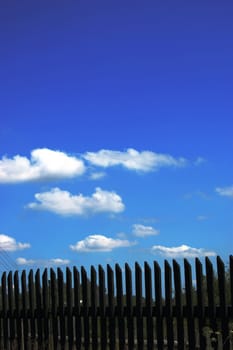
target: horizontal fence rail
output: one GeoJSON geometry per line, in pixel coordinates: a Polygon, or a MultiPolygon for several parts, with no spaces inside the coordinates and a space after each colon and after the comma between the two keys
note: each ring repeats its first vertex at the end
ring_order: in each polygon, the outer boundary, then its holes
{"type": "Polygon", "coordinates": [[[170,264],[166,259],[162,268],[156,261],[150,266],[146,261],[142,267],[136,262],[133,269],[126,263],[123,270],[117,263],[114,269],[108,264],[105,270],[100,264],[98,269],[91,267],[89,277],[84,267],[63,270],[59,268],[55,271],[51,269],[39,270],[20,273],[16,271],[2,274],[0,290],[0,349],[125,349],[232,349],[233,327],[233,256],[230,256],[227,268],[219,256],[216,260],[217,269],[216,273],[209,258],[205,258],[204,264],[196,257],[194,267],[185,259],[181,265],[174,259],[170,264]]]}

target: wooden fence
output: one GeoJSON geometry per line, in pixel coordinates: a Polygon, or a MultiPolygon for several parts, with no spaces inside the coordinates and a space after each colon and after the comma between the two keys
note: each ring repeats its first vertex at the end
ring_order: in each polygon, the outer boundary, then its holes
{"type": "Polygon", "coordinates": [[[84,267],[71,269],[67,268],[64,272],[59,267],[56,271],[45,269],[41,275],[39,268],[35,273],[32,269],[27,275],[26,271],[3,273],[1,280],[0,308],[0,349],[135,349],[232,349],[233,313],[232,301],[233,297],[233,255],[229,260],[229,267],[225,268],[223,261],[217,256],[217,269],[216,274],[210,260],[206,257],[204,265],[199,259],[195,259],[195,265],[192,270],[191,264],[186,260],[180,266],[175,259],[170,263],[166,260],[162,269],[156,261],[151,266],[145,262],[142,268],[137,262],[132,270],[126,263],[123,270],[117,263],[114,269],[107,264],[106,270],[101,266],[96,269],[91,267],[89,278],[84,267]]]}

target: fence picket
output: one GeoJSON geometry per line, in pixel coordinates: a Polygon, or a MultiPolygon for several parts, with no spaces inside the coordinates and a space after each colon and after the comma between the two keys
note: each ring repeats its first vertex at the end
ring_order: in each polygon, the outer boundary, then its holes
{"type": "Polygon", "coordinates": [[[6,276],[6,272],[4,272],[2,276],[1,282],[2,286],[1,290],[2,292],[2,308],[3,326],[3,339],[4,349],[8,348],[7,347],[8,341],[8,312],[7,293],[6,276]]]}
{"type": "Polygon", "coordinates": [[[92,349],[95,350],[98,346],[98,342],[97,323],[97,279],[97,274],[95,269],[92,265],[91,267],[91,315],[92,335],[92,349]]]}
{"type": "Polygon", "coordinates": [[[196,343],[195,330],[194,319],[193,300],[193,296],[192,291],[193,293],[192,279],[192,275],[191,266],[187,259],[184,259],[184,263],[185,281],[185,285],[186,305],[187,314],[188,334],[188,339],[189,349],[191,350],[195,350],[196,348],[196,343]]]}
{"type": "Polygon", "coordinates": [[[207,344],[206,343],[206,338],[204,334],[205,315],[204,300],[203,279],[204,281],[202,265],[199,259],[197,258],[195,259],[196,273],[196,282],[197,302],[197,316],[198,320],[199,340],[199,344],[201,349],[205,349],[207,344]]]}
{"type": "Polygon", "coordinates": [[[64,348],[65,344],[66,336],[65,324],[64,305],[65,300],[64,299],[64,282],[63,273],[61,269],[59,267],[57,270],[57,276],[58,298],[59,322],[60,328],[59,327],[60,333],[60,343],[62,348],[64,348]]]}
{"type": "Polygon", "coordinates": [[[86,271],[82,265],[81,269],[81,273],[82,289],[82,302],[83,308],[84,328],[84,345],[85,349],[89,349],[90,337],[89,316],[89,297],[88,282],[87,275],[86,271]]]}
{"type": "Polygon", "coordinates": [[[217,330],[216,313],[215,294],[214,277],[213,266],[211,262],[207,256],[206,259],[206,275],[207,285],[208,305],[208,316],[210,320],[210,324],[213,331],[211,335],[210,336],[211,340],[211,344],[213,348],[214,349],[218,349],[218,343],[217,330]]]}
{"type": "Polygon", "coordinates": [[[57,295],[57,284],[56,275],[53,269],[51,267],[50,271],[51,289],[51,303],[52,321],[52,325],[53,345],[53,349],[56,350],[58,346],[58,327],[57,308],[57,302],[58,304],[57,295]]]}
{"type": "Polygon", "coordinates": [[[27,311],[28,311],[28,297],[26,285],[26,272],[24,269],[21,276],[22,295],[22,307],[23,325],[23,339],[24,349],[27,350],[28,348],[28,321],[30,316],[27,311]]]}
{"type": "Polygon", "coordinates": [[[167,341],[167,346],[168,350],[172,350],[174,347],[174,342],[173,321],[173,315],[172,310],[173,312],[172,305],[172,272],[171,267],[167,260],[166,259],[164,263],[165,273],[165,309],[166,321],[167,341]]]}
{"type": "Polygon", "coordinates": [[[231,255],[229,259],[229,271],[230,287],[230,292],[231,304],[231,308],[229,310],[230,316],[233,317],[233,255],[231,255]]]}
{"type": "Polygon", "coordinates": [[[142,350],[144,346],[143,327],[143,314],[142,295],[142,270],[139,264],[136,261],[135,266],[135,273],[136,293],[136,312],[137,332],[137,342],[138,350],[142,350]]]}
{"type": "Polygon", "coordinates": [[[108,308],[109,332],[108,337],[109,335],[109,344],[110,350],[114,350],[115,348],[115,335],[116,337],[115,330],[115,312],[114,293],[114,277],[112,267],[111,269],[110,265],[107,265],[107,275],[108,295],[108,308]]]}
{"type": "Polygon", "coordinates": [[[49,297],[48,278],[48,274],[47,269],[45,269],[42,276],[42,288],[43,306],[44,325],[44,346],[45,350],[49,349],[49,306],[49,297]]]}
{"type": "Polygon", "coordinates": [[[175,296],[175,308],[176,312],[177,332],[178,348],[179,350],[183,350],[184,348],[184,326],[182,298],[181,277],[180,267],[176,260],[173,260],[173,270],[174,276],[175,296]]]}
{"type": "Polygon", "coordinates": [[[99,282],[99,295],[100,315],[100,325],[101,345],[101,349],[105,349],[107,345],[107,334],[106,315],[106,309],[105,290],[105,272],[102,266],[100,265],[98,266],[99,282]]]}
{"type": "Polygon", "coordinates": [[[222,349],[230,350],[230,340],[228,326],[228,318],[226,305],[226,301],[225,272],[225,267],[223,262],[219,256],[217,256],[217,263],[218,283],[219,300],[220,308],[221,325],[222,335],[222,349]]]}
{"type": "Polygon", "coordinates": [[[81,349],[82,339],[82,331],[81,314],[80,301],[81,303],[80,292],[81,294],[80,287],[80,274],[77,268],[75,266],[73,269],[74,289],[74,305],[75,325],[75,331],[76,347],[77,349],[81,349]]]}
{"type": "Polygon", "coordinates": [[[154,345],[153,332],[153,326],[152,307],[152,284],[151,269],[148,263],[146,262],[144,263],[145,283],[145,293],[146,313],[146,320],[147,340],[147,349],[152,349],[154,345]]]}
{"type": "Polygon", "coordinates": [[[15,327],[13,311],[14,309],[14,303],[13,286],[12,275],[12,271],[10,271],[7,277],[8,291],[8,311],[9,329],[9,334],[10,346],[12,349],[15,336],[15,327]]]}
{"type": "Polygon", "coordinates": [[[122,275],[122,271],[119,265],[117,263],[115,267],[116,279],[116,290],[117,310],[118,322],[119,342],[119,349],[122,350],[125,348],[125,326],[124,313],[123,298],[123,294],[122,275]]]}
{"type": "Polygon", "coordinates": [[[158,263],[155,260],[154,265],[154,271],[155,291],[155,296],[156,316],[156,324],[157,346],[159,350],[163,349],[164,344],[163,325],[162,307],[163,305],[162,295],[161,276],[161,269],[158,263]]]}
{"type": "Polygon", "coordinates": [[[134,346],[134,326],[133,311],[132,292],[132,272],[128,264],[125,264],[125,268],[126,286],[126,309],[127,319],[128,339],[128,346],[131,350],[134,346]]]}
{"type": "Polygon", "coordinates": [[[42,307],[41,286],[40,279],[40,271],[38,268],[35,275],[35,286],[36,304],[36,311],[35,318],[37,321],[37,330],[38,334],[37,336],[38,342],[38,346],[41,347],[42,347],[43,341],[43,326],[42,307]]]}
{"type": "Polygon", "coordinates": [[[19,281],[19,276],[18,271],[15,271],[14,276],[14,288],[15,306],[15,314],[16,320],[17,338],[17,349],[20,350],[21,350],[22,346],[22,335],[21,316],[21,305],[20,300],[19,281]]]}
{"type": "Polygon", "coordinates": [[[73,346],[73,311],[72,307],[73,307],[72,287],[72,275],[70,270],[67,266],[66,271],[66,299],[67,303],[66,307],[67,321],[67,328],[68,344],[69,350],[71,350],[73,346]]]}
{"type": "Polygon", "coordinates": [[[34,344],[36,341],[35,319],[35,293],[34,276],[32,268],[29,273],[28,281],[29,297],[29,311],[30,325],[30,329],[31,333],[30,340],[31,347],[34,348],[34,344]]]}

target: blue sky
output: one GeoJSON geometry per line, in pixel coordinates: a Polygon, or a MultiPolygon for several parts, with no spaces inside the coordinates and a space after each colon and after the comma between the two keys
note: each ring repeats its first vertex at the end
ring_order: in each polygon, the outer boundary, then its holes
{"type": "Polygon", "coordinates": [[[225,262],[232,249],[233,169],[232,165],[233,87],[233,48],[232,44],[233,26],[233,4],[229,2],[186,2],[132,1],[29,2],[1,3],[0,38],[1,114],[0,143],[0,186],[1,222],[0,227],[1,269],[39,267],[63,265],[82,265],[86,266],[110,263],[129,263],[187,257],[187,258],[221,255],[225,262]]]}

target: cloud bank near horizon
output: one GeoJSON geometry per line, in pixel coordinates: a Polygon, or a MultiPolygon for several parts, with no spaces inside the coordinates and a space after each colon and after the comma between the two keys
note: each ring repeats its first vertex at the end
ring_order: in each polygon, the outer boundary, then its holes
{"type": "Polygon", "coordinates": [[[159,245],[156,245],[151,248],[152,253],[162,255],[163,257],[172,258],[192,258],[199,257],[212,256],[216,256],[216,253],[212,251],[205,250],[204,248],[194,248],[183,244],[183,245],[175,247],[167,247],[159,245]]]}
{"type": "Polygon", "coordinates": [[[16,259],[16,264],[20,266],[45,266],[45,267],[50,266],[54,266],[69,265],[71,260],[59,258],[50,259],[46,260],[42,259],[28,259],[21,257],[20,257],[16,259]]]}

